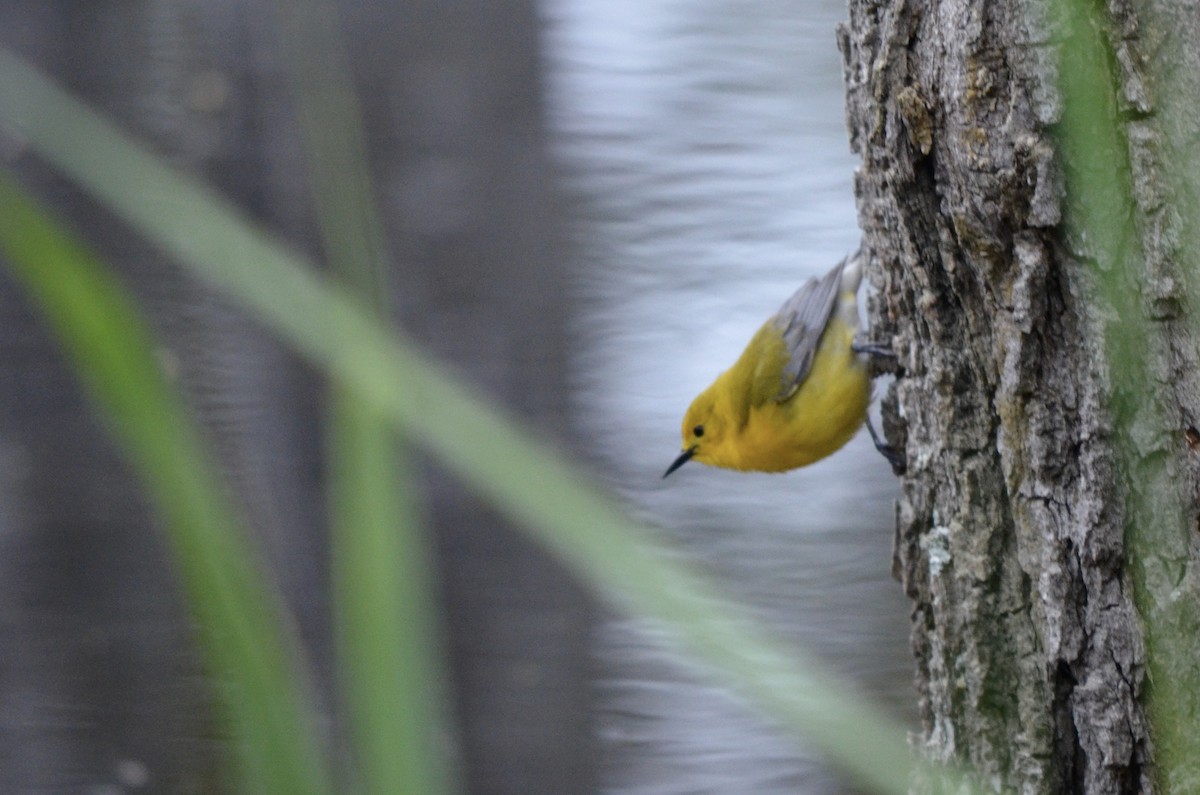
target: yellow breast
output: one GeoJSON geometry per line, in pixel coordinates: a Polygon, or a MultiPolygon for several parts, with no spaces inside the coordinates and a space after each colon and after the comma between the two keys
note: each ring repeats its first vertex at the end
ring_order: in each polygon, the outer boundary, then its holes
{"type": "Polygon", "coordinates": [[[851,348],[855,329],[835,318],[826,330],[808,376],[793,395],[781,402],[769,401],[750,409],[744,425],[729,442],[729,460],[720,464],[738,469],[780,472],[806,465],[832,454],[848,442],[863,425],[870,397],[870,381],[865,363],[851,348]]]}

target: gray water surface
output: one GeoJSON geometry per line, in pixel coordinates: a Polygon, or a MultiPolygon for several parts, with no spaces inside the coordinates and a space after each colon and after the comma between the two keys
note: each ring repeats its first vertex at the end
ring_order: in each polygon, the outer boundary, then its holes
{"type": "MultiPolygon", "coordinates": [[[[548,0],[550,106],[555,149],[573,196],[575,241],[584,266],[577,279],[587,307],[576,333],[576,412],[608,478],[635,512],[783,641],[807,648],[902,718],[913,717],[907,605],[890,574],[894,478],[864,432],[830,459],[786,475],[743,474],[688,465],[664,482],[660,474],[678,451],[680,419],[691,398],[734,360],[754,330],[807,278],[823,272],[858,244],[851,178],[857,161],[848,150],[835,26],[846,14],[842,2],[612,0],[548,0]]],[[[731,694],[688,672],[649,626],[616,616],[603,624],[597,638],[603,790],[632,794],[845,792],[845,785],[821,766],[801,742],[743,708],[731,694]]]]}

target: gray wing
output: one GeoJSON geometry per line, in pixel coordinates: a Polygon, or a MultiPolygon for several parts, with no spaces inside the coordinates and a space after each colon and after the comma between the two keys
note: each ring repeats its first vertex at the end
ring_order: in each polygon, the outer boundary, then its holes
{"type": "Polygon", "coordinates": [[[808,375],[823,332],[834,310],[841,287],[842,272],[848,262],[846,258],[820,279],[812,278],[799,288],[784,304],[772,320],[782,333],[789,357],[781,376],[780,391],[776,400],[782,402],[791,396],[808,375]]]}

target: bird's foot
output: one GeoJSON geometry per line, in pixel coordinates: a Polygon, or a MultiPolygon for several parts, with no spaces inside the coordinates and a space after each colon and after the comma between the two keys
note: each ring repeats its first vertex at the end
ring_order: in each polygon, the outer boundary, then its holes
{"type": "Polygon", "coordinates": [[[906,458],[902,451],[897,450],[881,439],[874,428],[869,415],[866,420],[866,424],[875,448],[890,464],[895,475],[900,476],[905,474],[907,467],[906,458]]]}
{"type": "Polygon", "coordinates": [[[889,358],[894,360],[898,357],[889,344],[880,342],[867,340],[862,341],[854,340],[851,345],[851,349],[856,353],[869,354],[867,355],[889,358]]]}

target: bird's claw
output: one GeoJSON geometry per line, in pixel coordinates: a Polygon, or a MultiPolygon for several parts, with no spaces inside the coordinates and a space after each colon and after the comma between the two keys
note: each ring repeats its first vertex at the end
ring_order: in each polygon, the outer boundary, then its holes
{"type": "Polygon", "coordinates": [[[851,348],[855,353],[868,354],[868,355],[896,359],[897,355],[889,344],[869,340],[861,341],[852,341],[851,348]]]}
{"type": "Polygon", "coordinates": [[[874,428],[869,416],[866,420],[866,424],[873,443],[877,451],[884,456],[891,466],[894,474],[899,477],[905,474],[907,467],[906,457],[902,452],[891,446],[881,439],[874,428]]]}

